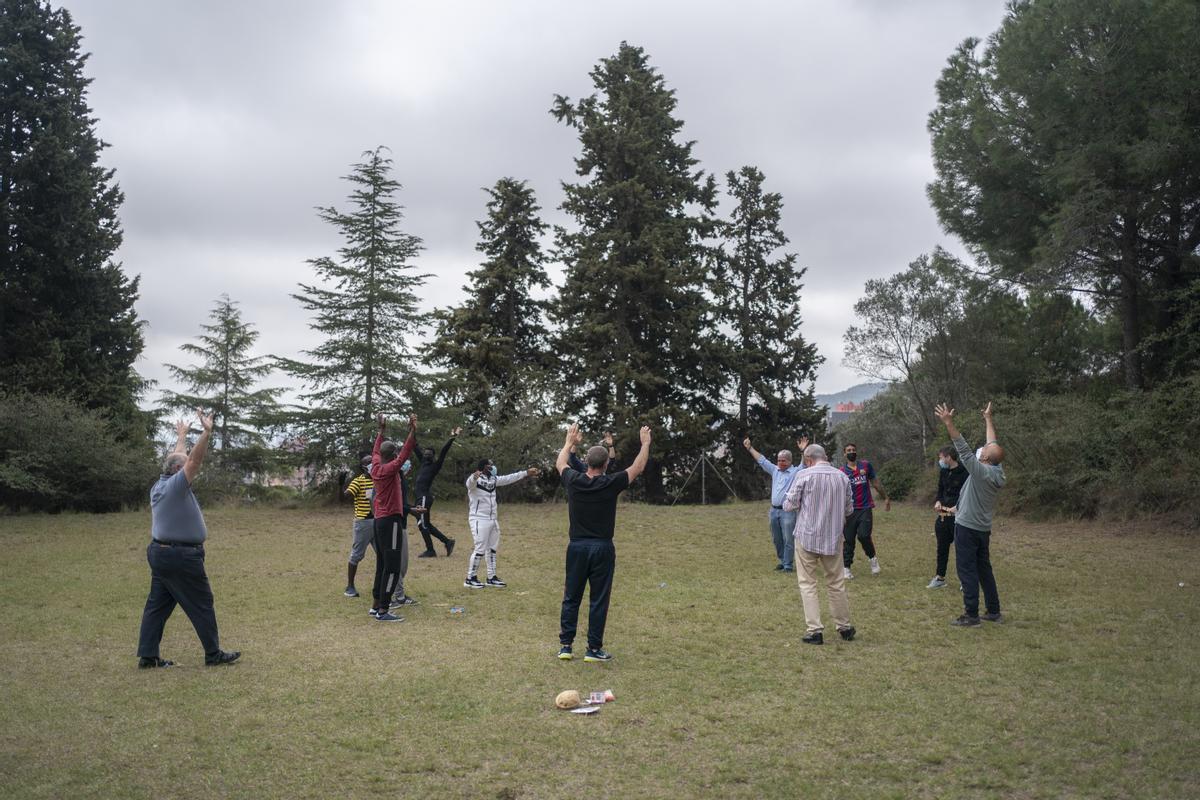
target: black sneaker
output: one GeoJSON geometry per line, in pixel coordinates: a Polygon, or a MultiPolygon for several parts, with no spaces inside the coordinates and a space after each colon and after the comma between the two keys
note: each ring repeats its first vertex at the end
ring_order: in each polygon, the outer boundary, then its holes
{"type": "Polygon", "coordinates": [[[205,662],[206,666],[213,666],[231,664],[240,658],[240,651],[220,651],[217,655],[212,657],[206,656],[205,662]]]}
{"type": "Polygon", "coordinates": [[[480,589],[485,588],[485,584],[477,579],[478,578],[473,576],[465,579],[463,585],[468,588],[475,589],[480,589]]]}
{"type": "Polygon", "coordinates": [[[851,641],[855,638],[856,630],[853,626],[849,626],[849,627],[838,629],[838,633],[844,641],[851,641]]]}
{"type": "Polygon", "coordinates": [[[139,657],[138,669],[164,668],[176,666],[175,662],[157,657],[139,657]]]}
{"type": "Polygon", "coordinates": [[[806,644],[819,645],[823,645],[823,632],[819,631],[815,631],[806,634],[802,637],[801,641],[806,644]]]}
{"type": "Polygon", "coordinates": [[[413,606],[417,605],[419,601],[412,597],[413,596],[406,596],[398,600],[393,600],[391,607],[400,607],[413,606]]]}
{"type": "Polygon", "coordinates": [[[418,554],[417,558],[429,558],[436,557],[436,552],[431,549],[418,554]]]}
{"type": "Polygon", "coordinates": [[[400,622],[405,621],[403,617],[395,615],[385,611],[377,614],[375,617],[376,620],[382,622],[400,622]]]}
{"type": "Polygon", "coordinates": [[[355,598],[359,597],[359,593],[357,591],[354,586],[347,586],[344,592],[344,597],[355,598]]]}
{"type": "Polygon", "coordinates": [[[611,661],[614,657],[609,653],[602,649],[592,649],[590,648],[585,651],[584,662],[604,662],[611,661]]]}
{"type": "Polygon", "coordinates": [[[503,588],[507,586],[507,584],[497,576],[494,576],[486,580],[486,586],[490,587],[499,588],[503,588]]]}
{"type": "Polygon", "coordinates": [[[378,613],[378,609],[377,609],[373,607],[368,612],[371,617],[376,617],[378,613]]]}
{"type": "Polygon", "coordinates": [[[567,660],[572,660],[574,656],[573,657],[572,645],[562,645],[557,655],[558,659],[566,661],[567,660]]]}
{"type": "Polygon", "coordinates": [[[963,627],[977,627],[981,625],[980,617],[976,616],[970,616],[964,613],[950,623],[952,626],[963,627]]]}
{"type": "Polygon", "coordinates": [[[451,538],[446,541],[445,545],[446,549],[446,556],[449,557],[452,553],[455,546],[455,539],[451,538]]]}
{"type": "Polygon", "coordinates": [[[1002,624],[1005,620],[1000,612],[994,613],[986,613],[981,615],[980,619],[998,624],[1002,624]]]}

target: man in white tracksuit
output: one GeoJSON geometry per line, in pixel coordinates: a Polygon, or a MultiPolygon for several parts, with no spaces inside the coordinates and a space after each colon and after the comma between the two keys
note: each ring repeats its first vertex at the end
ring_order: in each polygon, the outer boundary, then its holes
{"type": "Polygon", "coordinates": [[[468,491],[469,513],[468,522],[474,542],[464,586],[473,589],[488,587],[504,588],[507,584],[496,575],[496,560],[500,531],[497,519],[497,507],[495,491],[498,487],[515,483],[526,477],[537,477],[539,469],[532,468],[501,476],[497,475],[496,466],[487,458],[479,462],[477,470],[464,482],[468,491]],[[487,568],[487,582],[481,582],[477,576],[480,560],[485,558],[487,568]]]}

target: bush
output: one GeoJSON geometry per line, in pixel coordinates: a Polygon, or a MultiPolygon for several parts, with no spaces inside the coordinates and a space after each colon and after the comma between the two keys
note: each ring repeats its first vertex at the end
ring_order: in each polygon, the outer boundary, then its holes
{"type": "Polygon", "coordinates": [[[911,464],[899,461],[892,461],[885,464],[878,469],[878,478],[887,493],[888,497],[896,501],[903,501],[911,495],[917,484],[920,472],[919,468],[911,464]]]}
{"type": "Polygon", "coordinates": [[[99,412],[84,409],[60,397],[0,393],[0,505],[15,510],[108,512],[144,503],[159,468],[149,438],[130,441],[99,412]]]}

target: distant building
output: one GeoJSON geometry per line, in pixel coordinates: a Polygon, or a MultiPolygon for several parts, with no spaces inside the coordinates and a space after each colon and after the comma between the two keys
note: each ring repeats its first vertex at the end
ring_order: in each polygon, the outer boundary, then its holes
{"type": "Polygon", "coordinates": [[[852,414],[862,410],[864,403],[845,402],[842,402],[831,405],[826,420],[828,429],[833,430],[839,425],[849,419],[852,414]]]}

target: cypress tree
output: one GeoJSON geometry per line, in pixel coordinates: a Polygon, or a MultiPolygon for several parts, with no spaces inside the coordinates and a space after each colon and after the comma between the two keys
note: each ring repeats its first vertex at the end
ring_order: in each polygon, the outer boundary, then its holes
{"type": "Polygon", "coordinates": [[[314,318],[310,326],[325,338],[315,349],[303,351],[308,360],[277,359],[278,366],[304,383],[307,391],[300,395],[307,407],[298,410],[294,421],[307,446],[305,456],[311,464],[338,463],[367,439],[377,412],[395,415],[411,406],[419,378],[412,366],[408,339],[418,326],[416,290],[428,276],[417,272],[412,262],[422,248],[421,238],[402,231],[403,207],[394,199],[401,186],[391,175],[392,160],[381,147],[365,153],[346,178],[353,186],[349,199],[351,210],[343,213],[332,207],[318,208],[320,219],[334,226],[345,239],[337,258],[323,257],[308,260],[322,284],[300,284],[301,291],[292,295],[314,318]]]}
{"type": "Polygon", "coordinates": [[[542,221],[533,190],[523,182],[505,176],[488,189],[487,217],[477,223],[481,237],[475,249],[486,258],[477,269],[468,273],[467,299],[462,305],[440,312],[437,337],[431,348],[431,361],[457,369],[465,413],[477,422],[486,418],[496,425],[504,425],[538,395],[545,382],[548,355],[545,316],[547,302],[532,297],[532,290],[549,286],[540,239],[548,226],[542,221]]]}
{"type": "Polygon", "coordinates": [[[98,138],[86,95],[90,80],[84,73],[87,55],[80,52],[80,31],[67,11],[36,0],[5,0],[0,3],[0,386],[40,394],[59,394],[125,425],[144,421],[135,404],[145,384],[131,366],[143,349],[142,330],[134,309],[139,281],[127,278],[112,258],[123,236],[117,214],[123,197],[112,172],[98,163],[104,143],[98,138]]]}
{"type": "MultiPolygon", "coordinates": [[[[575,164],[580,183],[564,184],[565,199],[561,207],[576,222],[576,230],[557,229],[556,245],[566,269],[565,283],[552,312],[561,329],[554,344],[560,360],[565,410],[591,427],[612,426],[625,433],[644,423],[655,426],[655,450],[646,471],[646,495],[655,501],[665,498],[664,463],[678,470],[712,442],[711,424],[718,414],[720,385],[724,382],[710,299],[707,295],[707,250],[704,241],[714,227],[715,181],[696,168],[692,142],[678,140],[683,124],[675,115],[677,99],[642,49],[623,42],[615,56],[603,59],[590,73],[596,92],[576,103],[558,95],[550,113],[578,132],[582,151],[575,164]]],[[[621,442],[623,448],[637,449],[633,442],[621,442]]]]}

